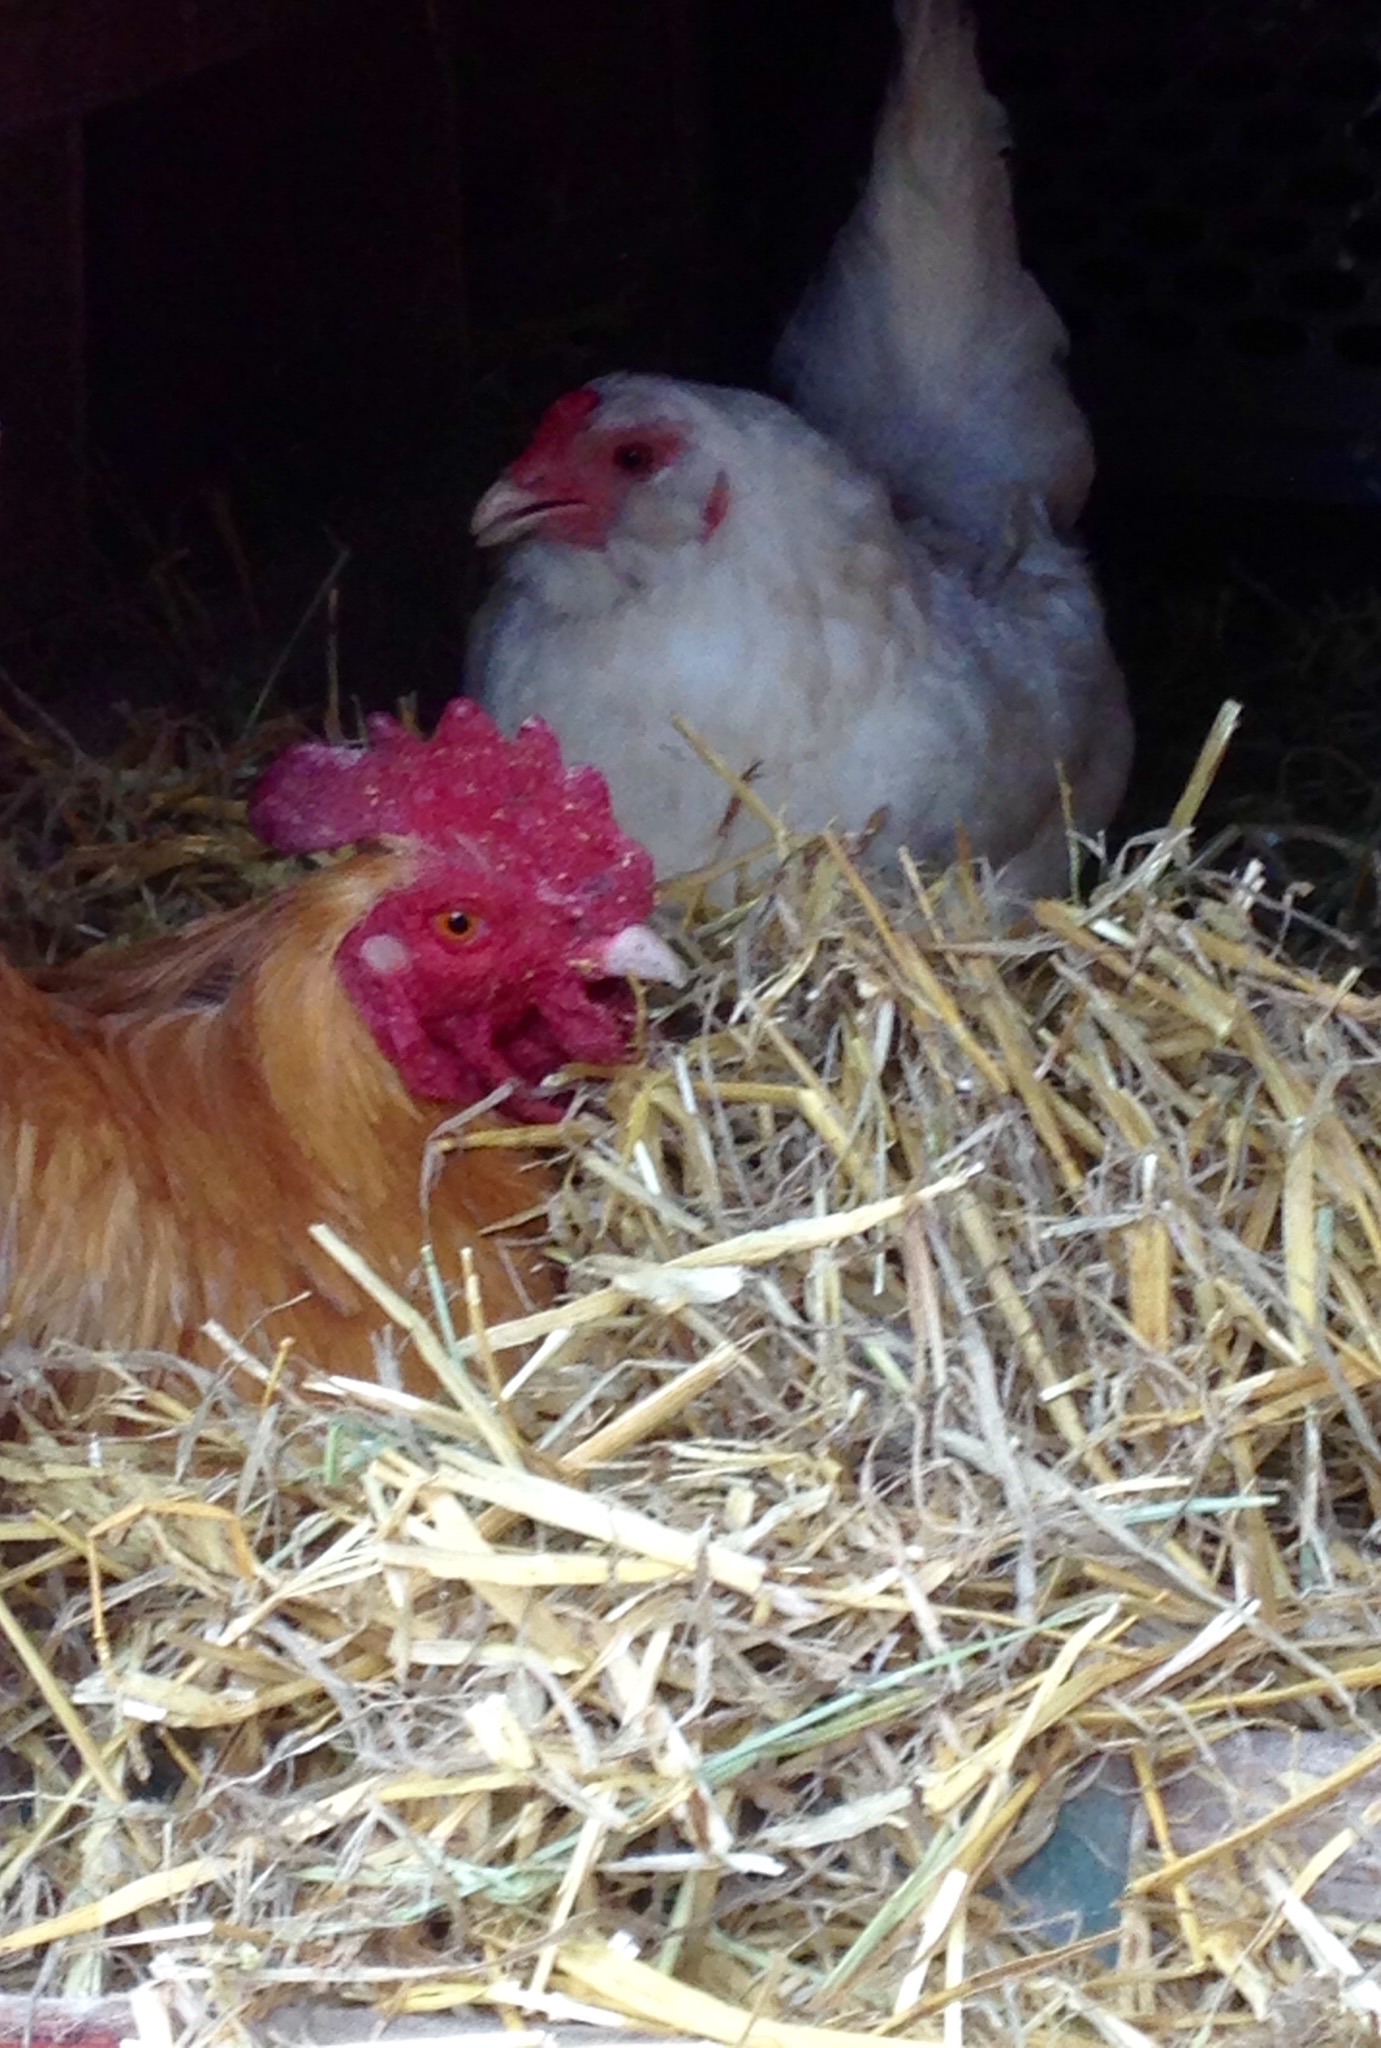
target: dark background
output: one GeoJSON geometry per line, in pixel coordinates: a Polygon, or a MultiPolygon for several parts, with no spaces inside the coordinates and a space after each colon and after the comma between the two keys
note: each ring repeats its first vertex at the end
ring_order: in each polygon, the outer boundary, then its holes
{"type": "MultiPolygon", "coordinates": [[[[760,385],[774,335],[857,192],[893,48],[888,0],[209,0],[126,0],[97,36],[102,9],[12,0],[0,9],[0,310],[0,658],[11,678],[99,740],[109,705],[128,696],[234,720],[264,701],[315,704],[325,688],[328,635],[344,688],[372,706],[414,689],[431,706],[455,690],[478,570],[464,531],[470,506],[552,395],[620,364],[760,385]]],[[[1171,800],[1222,694],[1244,693],[1251,713],[1229,790],[1337,809],[1342,761],[1354,809],[1381,778],[1375,711],[1381,424],[1381,59],[1367,9],[1330,4],[1104,7],[985,0],[980,12],[985,67],[1013,116],[1018,207],[1026,253],[1071,325],[1074,381],[1094,423],[1102,471],[1088,526],[1144,735],[1131,822],[1171,800]]]]}

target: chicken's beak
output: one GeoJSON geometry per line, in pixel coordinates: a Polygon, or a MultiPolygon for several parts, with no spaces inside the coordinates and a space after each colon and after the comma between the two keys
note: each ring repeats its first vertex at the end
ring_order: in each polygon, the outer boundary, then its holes
{"type": "Polygon", "coordinates": [[[550,514],[569,508],[578,501],[515,482],[510,476],[501,476],[480,499],[471,518],[470,531],[477,544],[482,547],[502,545],[520,538],[542,523],[550,514]]]}
{"type": "Polygon", "coordinates": [[[619,932],[592,956],[592,973],[606,976],[637,976],[642,979],[681,986],[689,979],[689,970],[668,944],[646,925],[630,925],[619,932]]]}

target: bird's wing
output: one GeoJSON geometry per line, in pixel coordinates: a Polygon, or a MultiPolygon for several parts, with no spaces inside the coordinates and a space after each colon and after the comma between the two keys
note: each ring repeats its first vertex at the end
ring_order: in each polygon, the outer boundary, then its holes
{"type": "Polygon", "coordinates": [[[266,898],[200,919],[189,928],[124,946],[103,945],[68,962],[35,970],[29,977],[36,988],[91,1015],[149,1015],[219,1006],[261,953],[272,898],[266,898]]]}
{"type": "Polygon", "coordinates": [[[987,546],[1007,535],[1023,501],[1042,504],[1057,527],[1076,517],[1092,477],[1088,430],[1059,369],[1066,336],[1057,315],[1019,259],[1005,159],[1005,116],[985,89],[963,0],[898,0],[902,43],[900,69],[880,124],[871,172],[863,197],[779,344],[776,371],[800,413],[888,482],[902,506],[987,546]]]}

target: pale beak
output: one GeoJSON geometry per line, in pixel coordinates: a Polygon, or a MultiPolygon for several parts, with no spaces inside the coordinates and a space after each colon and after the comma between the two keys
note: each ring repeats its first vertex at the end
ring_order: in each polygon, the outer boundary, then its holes
{"type": "Polygon", "coordinates": [[[636,976],[644,980],[666,983],[679,988],[689,980],[689,970],[668,944],[646,925],[631,925],[618,932],[594,957],[594,972],[610,976],[636,976]]]}
{"type": "Polygon", "coordinates": [[[501,545],[520,538],[553,512],[569,508],[575,501],[555,495],[545,495],[529,486],[521,485],[502,475],[482,497],[471,516],[470,532],[480,547],[501,545]]]}

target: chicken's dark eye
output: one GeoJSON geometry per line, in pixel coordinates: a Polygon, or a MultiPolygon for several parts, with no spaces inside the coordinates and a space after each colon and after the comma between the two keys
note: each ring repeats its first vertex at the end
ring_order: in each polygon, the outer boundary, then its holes
{"type": "Polygon", "coordinates": [[[650,474],[657,467],[657,451],[646,441],[631,440],[617,444],[613,450],[612,460],[619,469],[630,476],[638,477],[650,474]]]}
{"type": "Polygon", "coordinates": [[[435,927],[440,935],[454,943],[465,943],[476,937],[481,927],[480,920],[471,913],[460,909],[452,909],[438,914],[434,920],[435,927]]]}

